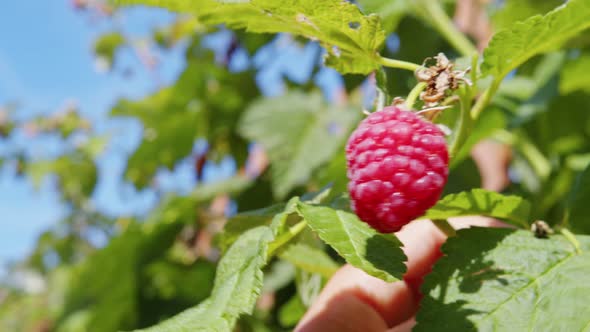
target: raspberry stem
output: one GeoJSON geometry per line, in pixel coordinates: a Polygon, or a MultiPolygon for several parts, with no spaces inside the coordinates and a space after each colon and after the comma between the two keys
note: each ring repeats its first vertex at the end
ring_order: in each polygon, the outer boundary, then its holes
{"type": "Polygon", "coordinates": [[[452,237],[456,235],[456,230],[449,223],[446,219],[434,219],[436,220],[432,220],[433,224],[442,232],[448,237],[452,237]]]}
{"type": "Polygon", "coordinates": [[[499,87],[501,81],[494,80],[492,84],[486,89],[481,97],[477,101],[471,110],[471,115],[474,120],[476,120],[484,109],[488,105],[496,91],[499,87]]]}
{"type": "Polygon", "coordinates": [[[379,57],[379,63],[384,66],[387,67],[403,69],[413,71],[415,71],[423,67],[419,65],[411,62],[410,62],[382,57],[383,56],[379,57]]]}
{"type": "Polygon", "coordinates": [[[460,95],[460,115],[457,121],[452,138],[450,144],[449,151],[449,155],[451,159],[458,153],[465,142],[470,132],[472,127],[473,119],[471,116],[470,109],[472,94],[470,90],[466,88],[460,95]]]}
{"type": "Polygon", "coordinates": [[[411,90],[406,100],[405,105],[408,110],[414,109],[413,108],[413,106],[418,98],[420,94],[424,89],[426,87],[426,83],[424,82],[420,82],[411,90]]]}

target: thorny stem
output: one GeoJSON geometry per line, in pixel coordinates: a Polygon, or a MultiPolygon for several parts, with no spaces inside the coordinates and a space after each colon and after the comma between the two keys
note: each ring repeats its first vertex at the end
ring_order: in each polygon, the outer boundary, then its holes
{"type": "Polygon", "coordinates": [[[379,57],[379,63],[384,66],[387,67],[403,69],[413,71],[415,71],[423,67],[419,65],[411,62],[409,62],[383,57],[379,57]]]}
{"type": "Polygon", "coordinates": [[[290,228],[284,233],[274,240],[269,246],[267,252],[267,257],[270,257],[275,254],[277,250],[287,243],[293,238],[306,228],[307,223],[304,219],[290,228]]]}
{"type": "Polygon", "coordinates": [[[425,82],[419,82],[410,92],[405,102],[405,107],[409,110],[413,109],[413,106],[421,93],[427,85],[425,82]]]}
{"type": "Polygon", "coordinates": [[[434,219],[436,220],[432,220],[433,224],[442,232],[448,237],[452,237],[456,236],[456,231],[449,223],[446,219],[434,219]]]}

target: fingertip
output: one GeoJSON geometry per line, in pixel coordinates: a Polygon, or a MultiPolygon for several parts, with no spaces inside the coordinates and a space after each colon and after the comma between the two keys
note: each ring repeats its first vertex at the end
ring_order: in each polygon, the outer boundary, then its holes
{"type": "Polygon", "coordinates": [[[395,234],[403,244],[403,250],[407,257],[407,271],[403,278],[413,279],[420,278],[429,272],[433,263],[440,257],[440,253],[439,249],[442,244],[446,240],[446,236],[429,220],[417,220],[405,226],[401,231],[395,234]]]}
{"type": "Polygon", "coordinates": [[[344,293],[332,298],[324,305],[322,311],[311,314],[307,313],[294,330],[296,332],[330,332],[334,331],[351,332],[361,331],[374,332],[381,332],[387,329],[387,326],[378,314],[369,306],[356,297],[346,293],[344,293]]]}

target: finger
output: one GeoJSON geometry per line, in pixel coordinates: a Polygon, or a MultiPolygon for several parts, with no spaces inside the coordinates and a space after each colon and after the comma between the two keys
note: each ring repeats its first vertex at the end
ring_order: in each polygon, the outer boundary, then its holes
{"type": "Polygon", "coordinates": [[[418,220],[412,222],[404,227],[401,231],[397,232],[396,235],[403,244],[403,250],[408,258],[406,263],[407,271],[403,278],[411,279],[418,278],[429,272],[432,265],[440,256],[439,248],[446,238],[445,234],[442,232],[428,220],[418,220]]]}
{"type": "Polygon", "coordinates": [[[363,271],[346,264],[334,275],[303,319],[299,325],[305,328],[296,331],[324,331],[319,328],[319,322],[326,321],[338,322],[342,320],[367,322],[369,326],[382,327],[381,332],[388,326],[392,326],[405,320],[412,316],[417,308],[417,303],[410,288],[403,282],[388,283],[380,279],[368,275],[363,271]],[[362,307],[371,309],[377,316],[359,315],[352,310],[346,314],[334,315],[334,306],[340,306],[340,301],[349,297],[353,297],[357,299],[362,307]]]}
{"type": "MultiPolygon", "coordinates": [[[[416,311],[418,303],[414,289],[405,282],[388,283],[371,276],[360,270],[347,265],[339,270],[328,283],[316,301],[301,321],[296,331],[334,331],[322,329],[325,321],[333,322],[335,327],[340,320],[364,321],[370,326],[394,326],[412,317],[416,311]],[[352,310],[347,314],[334,315],[333,306],[339,306],[339,301],[349,297],[356,297],[363,306],[363,310],[368,307],[379,315],[375,316],[359,316],[352,310]]],[[[413,222],[396,234],[404,245],[403,249],[408,257],[406,277],[412,278],[428,272],[429,267],[438,257],[437,250],[445,238],[444,234],[434,227],[430,221],[423,220],[413,222]]]]}
{"type": "MultiPolygon", "coordinates": [[[[330,296],[324,295],[324,290],[316,302],[303,318],[295,329],[296,332],[338,332],[336,331],[351,332],[363,331],[372,332],[382,332],[387,329],[387,325],[376,310],[353,293],[345,290],[339,292],[330,294],[330,296]]],[[[326,287],[327,289],[331,283],[333,287],[337,284],[331,281],[326,287]]]]}

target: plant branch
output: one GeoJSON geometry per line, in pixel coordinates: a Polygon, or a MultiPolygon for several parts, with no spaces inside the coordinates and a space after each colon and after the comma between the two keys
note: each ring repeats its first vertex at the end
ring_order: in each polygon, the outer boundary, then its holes
{"type": "Polygon", "coordinates": [[[418,69],[422,68],[422,66],[414,63],[400,60],[392,59],[384,57],[380,56],[382,57],[379,57],[379,63],[384,66],[386,67],[402,69],[413,71],[415,71],[418,69]]]}

